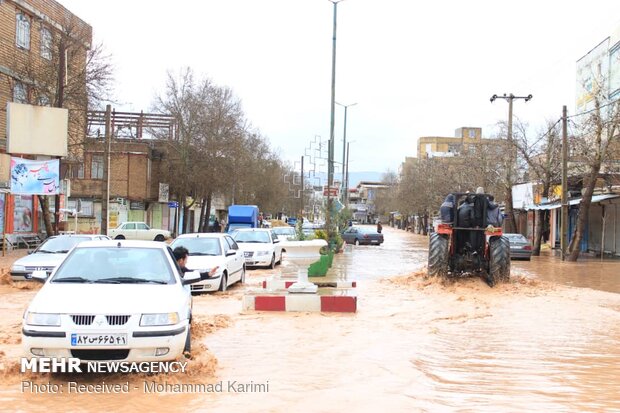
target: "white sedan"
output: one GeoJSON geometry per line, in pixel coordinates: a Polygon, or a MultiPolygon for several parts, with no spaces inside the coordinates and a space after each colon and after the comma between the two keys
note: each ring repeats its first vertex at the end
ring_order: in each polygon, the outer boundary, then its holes
{"type": "Polygon", "coordinates": [[[272,269],[278,264],[282,262],[282,246],[278,243],[280,242],[273,233],[271,229],[249,228],[245,229],[239,229],[233,232],[232,236],[237,243],[244,254],[246,266],[267,266],[272,269]]]}
{"type": "Polygon", "coordinates": [[[164,241],[167,239],[171,238],[171,232],[166,230],[151,228],[144,222],[126,222],[119,225],[117,228],[109,230],[109,237],[115,239],[149,240],[160,241],[164,241]]]}
{"type": "Polygon", "coordinates": [[[46,282],[33,299],[24,315],[22,335],[22,345],[27,358],[50,357],[76,357],[83,361],[95,360],[140,362],[174,360],[190,349],[191,339],[190,327],[192,304],[190,289],[185,285],[200,281],[201,277],[198,272],[186,273],[183,278],[170,248],[165,243],[138,241],[115,241],[84,242],[75,247],[63,262],[49,277],[42,271],[34,271],[33,279],[46,282]]]}
{"type": "Polygon", "coordinates": [[[81,242],[93,240],[109,240],[108,236],[102,235],[80,234],[68,234],[49,237],[34,251],[30,254],[15,261],[10,270],[11,277],[15,281],[30,279],[33,271],[40,270],[50,273],[62,262],[73,247],[81,242]]]}
{"type": "Polygon", "coordinates": [[[191,285],[191,291],[224,291],[231,285],[237,282],[245,283],[245,262],[243,253],[235,241],[228,234],[216,233],[198,233],[196,234],[184,234],[175,239],[170,245],[173,250],[181,245],[190,251],[186,267],[191,270],[197,270],[203,274],[203,281],[191,285]],[[206,276],[209,270],[218,266],[216,273],[210,277],[206,276]]]}

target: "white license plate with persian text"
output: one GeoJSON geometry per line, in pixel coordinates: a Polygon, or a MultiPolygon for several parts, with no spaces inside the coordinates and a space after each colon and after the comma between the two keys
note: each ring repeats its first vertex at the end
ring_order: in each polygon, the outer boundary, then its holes
{"type": "Polygon", "coordinates": [[[106,345],[111,346],[122,346],[127,344],[127,335],[118,333],[108,334],[82,334],[73,333],[71,336],[71,346],[104,346],[106,345]]]}

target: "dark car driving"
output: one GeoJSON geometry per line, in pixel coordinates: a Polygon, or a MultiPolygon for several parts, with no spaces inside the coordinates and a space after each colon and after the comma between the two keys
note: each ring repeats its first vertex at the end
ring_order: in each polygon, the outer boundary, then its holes
{"type": "Polygon", "coordinates": [[[341,235],[344,241],[349,244],[362,245],[379,245],[384,242],[383,234],[378,233],[373,227],[362,227],[352,226],[343,231],[341,235]]]}

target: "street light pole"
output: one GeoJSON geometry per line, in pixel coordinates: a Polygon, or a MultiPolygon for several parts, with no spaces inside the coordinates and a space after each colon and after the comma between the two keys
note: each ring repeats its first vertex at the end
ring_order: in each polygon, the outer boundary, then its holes
{"type": "Polygon", "coordinates": [[[346,204],[346,199],[345,190],[347,190],[345,178],[345,172],[346,152],[347,144],[346,139],[347,133],[346,135],[347,127],[347,108],[358,104],[356,103],[358,102],[347,105],[344,105],[340,103],[334,102],[338,105],[344,107],[344,121],[343,142],[342,165],[342,174],[341,191],[341,195],[343,204],[346,204]]]}
{"type": "Polygon", "coordinates": [[[490,98],[491,104],[497,99],[503,99],[507,100],[509,104],[508,133],[507,139],[509,143],[509,164],[506,170],[506,189],[505,202],[506,206],[505,211],[507,216],[506,227],[506,232],[511,233],[517,232],[517,228],[513,209],[512,186],[514,175],[513,169],[516,163],[516,150],[513,146],[512,120],[513,114],[513,99],[523,99],[527,102],[532,99],[533,95],[523,96],[516,96],[512,94],[503,94],[503,96],[494,95],[490,98]]]}
{"type": "Polygon", "coordinates": [[[330,236],[333,232],[331,225],[332,204],[331,189],[333,185],[334,161],[334,128],[335,106],[335,90],[336,58],[336,43],[337,21],[337,5],[340,1],[330,0],[333,4],[333,33],[332,56],[332,68],[331,91],[330,135],[328,155],[328,186],[327,203],[326,224],[326,228],[330,236]]]}

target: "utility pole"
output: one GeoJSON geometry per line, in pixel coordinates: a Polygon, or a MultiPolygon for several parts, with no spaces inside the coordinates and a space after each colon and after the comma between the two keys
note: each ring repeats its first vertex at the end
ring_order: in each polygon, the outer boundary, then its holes
{"type": "Polygon", "coordinates": [[[533,95],[523,96],[516,96],[512,94],[503,94],[503,96],[494,95],[490,98],[491,104],[497,99],[503,99],[508,101],[509,105],[508,130],[507,139],[509,143],[509,161],[508,166],[506,169],[506,187],[505,202],[506,206],[505,211],[507,216],[506,225],[506,233],[513,233],[517,231],[513,207],[512,187],[514,176],[514,170],[516,162],[516,149],[513,144],[512,122],[513,114],[513,100],[518,99],[523,99],[527,102],[532,99],[533,95]]]}
{"type": "Polygon", "coordinates": [[[334,102],[338,105],[344,107],[344,121],[343,142],[342,165],[342,181],[341,185],[342,199],[343,204],[346,204],[345,185],[346,184],[345,179],[345,172],[346,150],[347,144],[346,140],[347,132],[346,134],[347,128],[347,111],[348,107],[353,106],[358,104],[356,103],[345,105],[341,104],[337,102],[334,102]]]}
{"type": "Polygon", "coordinates": [[[331,106],[330,129],[330,135],[328,151],[328,186],[327,203],[326,224],[326,228],[331,239],[333,231],[331,224],[332,204],[331,189],[333,185],[334,163],[334,128],[335,106],[335,85],[336,81],[335,77],[336,71],[336,43],[337,21],[337,5],[339,1],[330,0],[333,4],[333,33],[332,56],[332,68],[331,91],[331,106]]]}
{"type": "Polygon", "coordinates": [[[105,128],[104,133],[105,137],[103,174],[106,180],[102,190],[102,203],[101,226],[101,234],[108,235],[109,218],[110,176],[110,150],[112,129],[111,126],[111,105],[106,105],[105,120],[105,128]]]}
{"type": "Polygon", "coordinates": [[[349,143],[347,143],[346,150],[346,154],[345,183],[345,189],[344,204],[346,208],[348,205],[348,198],[349,178],[349,167],[348,169],[349,163],[349,143]]]}
{"type": "Polygon", "coordinates": [[[561,246],[561,259],[565,260],[567,253],[568,241],[567,237],[568,227],[568,208],[567,185],[568,187],[567,176],[568,141],[567,134],[567,108],[565,104],[563,107],[562,120],[562,171],[561,214],[561,232],[560,236],[561,246]]]}
{"type": "MultiPolygon", "coordinates": [[[[56,107],[61,108],[64,106],[64,96],[67,79],[67,41],[64,34],[61,34],[59,45],[59,58],[57,92],[56,107]]],[[[60,218],[60,195],[56,194],[54,198],[54,219],[53,232],[56,236],[59,232],[60,218]]],[[[59,161],[59,169],[60,171],[61,157],[56,157],[59,161]]]]}

